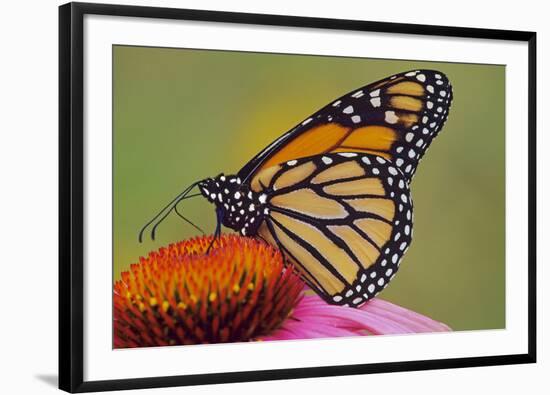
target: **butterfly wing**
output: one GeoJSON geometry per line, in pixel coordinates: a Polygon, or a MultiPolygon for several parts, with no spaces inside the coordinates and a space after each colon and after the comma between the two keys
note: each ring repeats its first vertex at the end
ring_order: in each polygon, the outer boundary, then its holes
{"type": "Polygon", "coordinates": [[[452,98],[452,88],[446,76],[439,71],[427,70],[417,70],[398,74],[356,90],[332,102],[305,120],[267,147],[242,168],[238,174],[241,179],[247,181],[252,179],[261,171],[287,161],[325,153],[350,151],[374,154],[391,160],[405,175],[406,179],[410,181],[421,158],[426,151],[434,137],[438,134],[447,118],[452,98]]]}
{"type": "Polygon", "coordinates": [[[358,153],[331,153],[294,160],[266,169],[259,173],[262,191],[267,195],[268,214],[258,230],[258,235],[281,250],[310,286],[329,303],[357,306],[375,295],[387,285],[398,269],[401,258],[410,244],[412,233],[412,204],[406,178],[397,167],[380,156],[358,153]]]}

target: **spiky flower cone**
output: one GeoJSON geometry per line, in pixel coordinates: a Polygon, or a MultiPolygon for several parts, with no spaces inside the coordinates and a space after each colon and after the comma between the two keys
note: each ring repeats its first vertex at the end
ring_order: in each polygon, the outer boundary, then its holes
{"type": "Polygon", "coordinates": [[[214,243],[213,248],[206,254],[207,249],[212,240],[212,236],[192,239],[168,246],[150,254],[147,258],[141,258],[139,263],[131,265],[130,271],[122,273],[121,279],[114,284],[114,348],[249,341],[266,335],[279,328],[300,300],[303,283],[296,274],[285,268],[281,253],[263,242],[234,235],[224,235],[214,243]]]}

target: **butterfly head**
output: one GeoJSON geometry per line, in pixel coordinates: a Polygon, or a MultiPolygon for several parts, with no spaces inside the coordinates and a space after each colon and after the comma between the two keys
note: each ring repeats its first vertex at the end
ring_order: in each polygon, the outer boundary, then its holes
{"type": "Polygon", "coordinates": [[[217,205],[222,205],[226,201],[228,196],[238,190],[241,186],[241,180],[235,176],[227,176],[222,173],[215,177],[202,180],[198,185],[201,193],[208,201],[217,205]]]}
{"type": "Polygon", "coordinates": [[[215,204],[223,225],[233,229],[244,235],[249,236],[256,234],[258,227],[267,211],[265,206],[267,198],[265,194],[255,192],[250,190],[249,186],[242,183],[240,178],[234,175],[227,175],[221,174],[214,178],[209,178],[204,180],[199,183],[199,188],[203,196],[210,202],[215,204]]]}

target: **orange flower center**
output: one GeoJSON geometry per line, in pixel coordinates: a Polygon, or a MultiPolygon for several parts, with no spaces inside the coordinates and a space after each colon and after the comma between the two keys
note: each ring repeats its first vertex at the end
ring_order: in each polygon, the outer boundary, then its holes
{"type": "Polygon", "coordinates": [[[212,236],[190,239],[150,253],[147,258],[141,258],[139,263],[131,265],[130,271],[124,272],[114,286],[114,344],[115,348],[248,341],[268,334],[280,326],[299,300],[303,283],[292,270],[285,268],[282,255],[279,251],[260,241],[233,235],[223,235],[215,243],[207,255],[206,251],[212,240],[212,236]]]}

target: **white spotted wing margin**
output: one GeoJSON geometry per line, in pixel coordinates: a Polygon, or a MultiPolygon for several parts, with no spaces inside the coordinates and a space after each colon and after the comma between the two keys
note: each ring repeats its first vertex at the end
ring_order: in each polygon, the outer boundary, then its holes
{"type": "MultiPolygon", "coordinates": [[[[325,143],[317,143],[318,152],[308,151],[303,157],[324,153],[341,152],[359,152],[377,155],[390,159],[409,181],[413,178],[419,163],[434,139],[442,129],[447,119],[453,97],[453,91],[450,81],[442,71],[421,69],[400,73],[353,90],[331,102],[298,124],[258,154],[241,169],[238,175],[245,181],[253,177],[267,163],[281,151],[290,146],[302,135],[325,143]]],[[[295,159],[301,156],[291,149],[294,155],[283,160],[295,159]]]]}
{"type": "Polygon", "coordinates": [[[398,270],[403,256],[409,247],[412,239],[412,202],[407,179],[393,163],[379,156],[363,153],[345,152],[318,155],[291,161],[277,166],[276,171],[267,169],[264,176],[258,175],[263,191],[267,196],[268,213],[258,231],[259,236],[282,251],[290,265],[294,266],[309,286],[329,303],[357,307],[376,295],[387,286],[398,270]]]}

